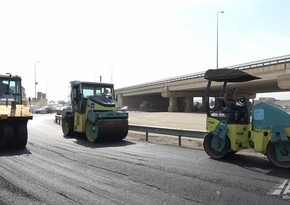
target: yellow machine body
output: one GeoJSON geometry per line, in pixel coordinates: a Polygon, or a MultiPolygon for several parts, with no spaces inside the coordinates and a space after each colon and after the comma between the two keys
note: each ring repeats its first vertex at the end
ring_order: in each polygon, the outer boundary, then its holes
{"type": "MultiPolygon", "coordinates": [[[[227,136],[229,139],[231,144],[230,146],[232,151],[238,151],[242,149],[246,149],[251,148],[249,140],[250,140],[249,135],[251,132],[251,125],[249,124],[227,124],[227,136]]],[[[209,132],[213,132],[216,128],[220,121],[216,119],[211,117],[207,117],[207,129],[209,132]]]]}
{"type": "Polygon", "coordinates": [[[71,91],[72,111],[64,111],[62,119],[62,125],[64,136],[75,135],[79,133],[84,133],[90,142],[108,140],[119,140],[125,138],[128,132],[128,113],[124,111],[118,110],[117,111],[113,85],[114,84],[104,83],[89,82],[71,81],[71,91]]]}
{"type": "MultiPolygon", "coordinates": [[[[205,106],[207,114],[206,127],[208,132],[203,143],[205,151],[209,156],[215,159],[220,159],[230,153],[235,153],[240,150],[252,148],[256,152],[266,155],[271,163],[279,167],[286,168],[290,168],[290,114],[280,106],[266,102],[260,102],[258,103],[250,102],[249,95],[238,99],[234,94],[234,90],[238,90],[233,86],[239,86],[241,83],[260,79],[260,77],[254,76],[241,70],[235,69],[211,69],[205,72],[204,78],[208,80],[207,87],[205,91],[205,106]],[[213,82],[217,83],[222,82],[219,86],[213,82]]],[[[242,87],[244,94],[252,91],[242,87]]]]}
{"type": "Polygon", "coordinates": [[[85,132],[85,126],[88,115],[88,114],[90,111],[101,112],[107,112],[109,111],[116,112],[116,107],[109,108],[95,103],[91,100],[87,100],[85,111],[84,113],[76,112],[74,115],[74,131],[80,132],[83,133],[85,132]]]}
{"type": "Polygon", "coordinates": [[[22,98],[23,92],[22,94],[21,77],[19,76],[14,76],[10,75],[0,75],[0,148],[22,148],[26,147],[28,135],[27,130],[27,121],[33,118],[30,105],[27,105],[26,100],[22,98]]]}

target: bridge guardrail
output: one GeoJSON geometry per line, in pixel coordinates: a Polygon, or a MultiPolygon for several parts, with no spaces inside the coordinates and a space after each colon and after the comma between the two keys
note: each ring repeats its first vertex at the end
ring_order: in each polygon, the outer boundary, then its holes
{"type": "MultiPolygon", "coordinates": [[[[162,134],[174,136],[177,136],[178,138],[178,145],[181,146],[181,141],[182,137],[196,138],[200,138],[203,139],[207,133],[208,132],[203,131],[193,130],[180,129],[174,128],[161,127],[151,126],[138,125],[134,124],[129,124],[129,130],[134,131],[141,132],[145,132],[146,140],[147,141],[149,141],[149,133],[162,134]]],[[[55,115],[55,121],[53,122],[60,124],[61,118],[61,116],[59,115],[55,115]]]]}
{"type": "MultiPolygon", "coordinates": [[[[230,66],[224,67],[222,68],[234,69],[245,70],[253,68],[262,67],[260,66],[275,65],[290,62],[290,55],[285,55],[283,56],[282,56],[271,58],[241,64],[230,66]]],[[[199,73],[194,73],[175,77],[163,79],[146,83],[130,86],[122,88],[114,89],[117,91],[121,91],[127,89],[133,89],[162,84],[179,81],[188,79],[192,79],[199,78],[204,76],[205,72],[197,72],[199,73]]]]}

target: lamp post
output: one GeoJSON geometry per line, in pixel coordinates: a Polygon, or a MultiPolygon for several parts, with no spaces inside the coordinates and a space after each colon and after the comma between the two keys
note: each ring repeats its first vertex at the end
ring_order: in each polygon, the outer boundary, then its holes
{"type": "Polygon", "coordinates": [[[216,58],[217,62],[217,65],[216,66],[218,70],[218,14],[220,13],[224,13],[224,11],[218,11],[217,14],[217,60],[216,58]]]}
{"type": "Polygon", "coordinates": [[[39,61],[38,61],[34,63],[34,69],[35,83],[35,100],[37,98],[37,94],[36,87],[38,83],[37,84],[36,77],[36,64],[41,62],[39,61]]]}

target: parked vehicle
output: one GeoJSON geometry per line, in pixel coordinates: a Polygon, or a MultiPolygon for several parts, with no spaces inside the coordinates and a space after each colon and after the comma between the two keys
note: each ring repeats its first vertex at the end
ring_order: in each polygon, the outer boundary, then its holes
{"type": "Polygon", "coordinates": [[[52,113],[56,112],[54,108],[49,106],[44,106],[40,108],[35,110],[35,113],[39,114],[43,114],[52,113]]]}

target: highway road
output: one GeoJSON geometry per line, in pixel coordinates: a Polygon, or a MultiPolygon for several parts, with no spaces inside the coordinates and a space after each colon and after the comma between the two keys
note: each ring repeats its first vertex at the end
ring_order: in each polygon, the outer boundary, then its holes
{"type": "Polygon", "coordinates": [[[187,148],[149,143],[135,140],[131,137],[120,142],[100,144],[87,142],[84,138],[64,138],[60,125],[53,123],[54,114],[43,115],[34,115],[34,119],[28,122],[29,139],[26,149],[21,151],[0,151],[0,205],[9,204],[109,204],[179,204],[183,205],[192,204],[290,204],[290,192],[289,188],[290,174],[289,170],[277,168],[271,165],[265,157],[242,154],[237,154],[220,161],[210,159],[202,149],[187,148]]]}

